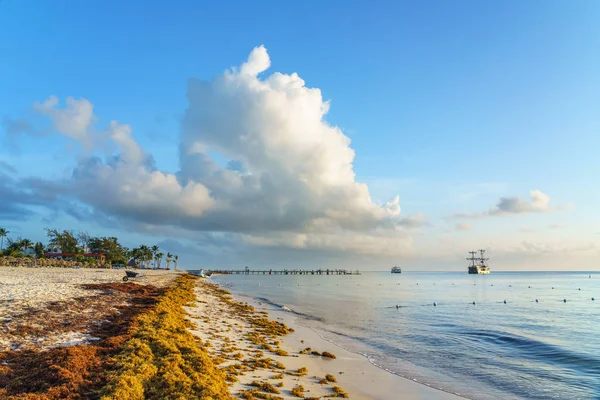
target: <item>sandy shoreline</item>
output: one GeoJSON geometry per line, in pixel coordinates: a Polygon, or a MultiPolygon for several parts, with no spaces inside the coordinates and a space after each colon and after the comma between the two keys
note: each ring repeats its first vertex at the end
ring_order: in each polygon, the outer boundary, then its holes
{"type": "MultiPolygon", "coordinates": [[[[290,389],[299,384],[305,388],[305,397],[325,398],[332,395],[331,384],[324,385],[318,381],[329,373],[334,376],[338,385],[348,394],[348,398],[361,400],[366,399],[386,400],[397,399],[463,399],[463,398],[412,381],[390,373],[372,364],[363,356],[353,353],[323,339],[312,329],[301,325],[295,315],[284,311],[274,310],[251,299],[238,296],[233,296],[237,300],[252,305],[258,313],[262,313],[272,320],[282,322],[287,326],[293,328],[294,332],[281,337],[279,348],[287,352],[289,356],[279,356],[270,352],[267,356],[285,365],[285,371],[293,371],[305,366],[309,372],[303,377],[289,376],[284,373],[283,386],[278,395],[285,399],[298,399],[290,393],[290,389]],[[336,360],[307,354],[299,354],[305,347],[320,352],[329,352],[335,355],[336,360]]],[[[199,327],[191,332],[204,340],[210,340],[215,346],[215,356],[220,346],[232,344],[249,352],[255,350],[243,339],[249,328],[232,325],[237,323],[241,325],[241,321],[228,313],[227,308],[219,304],[219,300],[206,293],[206,282],[200,282],[196,293],[199,301],[198,306],[188,310],[193,320],[199,327]]],[[[278,372],[270,369],[250,371],[246,376],[240,376],[238,381],[232,386],[232,395],[238,393],[254,380],[263,380],[274,384],[278,381],[272,378],[278,372]]]]}
{"type": "MultiPolygon", "coordinates": [[[[316,331],[301,325],[302,321],[293,314],[267,306],[248,298],[237,297],[201,278],[192,284],[186,293],[190,296],[193,289],[196,300],[184,308],[190,323],[187,329],[229,382],[232,397],[248,399],[321,399],[333,397],[344,397],[352,399],[463,399],[457,396],[443,392],[389,373],[371,364],[365,357],[348,351],[321,338],[316,331]],[[333,354],[336,358],[323,357],[327,353],[333,354]]],[[[134,283],[123,283],[124,270],[55,268],[0,267],[0,352],[10,364],[6,364],[0,378],[19,383],[19,374],[27,374],[28,368],[25,364],[21,367],[22,355],[48,361],[46,355],[53,354],[69,364],[60,354],[89,351],[95,355],[94,345],[111,343],[111,335],[125,333],[128,327],[119,323],[125,318],[129,321],[152,307],[182,274],[182,272],[142,270],[134,283]]],[[[28,391],[25,387],[10,389],[16,394],[28,391]]],[[[110,351],[120,351],[116,341],[110,351]]],[[[192,371],[202,373],[203,368],[192,371]]],[[[225,391],[226,386],[220,378],[225,391]]]]}

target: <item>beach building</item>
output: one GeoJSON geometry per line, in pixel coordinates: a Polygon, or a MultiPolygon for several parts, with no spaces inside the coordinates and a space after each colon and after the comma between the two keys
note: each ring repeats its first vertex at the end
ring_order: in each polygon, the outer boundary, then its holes
{"type": "Polygon", "coordinates": [[[67,260],[71,259],[75,259],[77,257],[92,258],[104,263],[105,258],[104,254],[98,253],[90,253],[88,248],[84,250],[88,250],[81,254],[67,253],[63,253],[59,246],[48,245],[45,249],[44,254],[45,258],[63,259],[67,260]]]}

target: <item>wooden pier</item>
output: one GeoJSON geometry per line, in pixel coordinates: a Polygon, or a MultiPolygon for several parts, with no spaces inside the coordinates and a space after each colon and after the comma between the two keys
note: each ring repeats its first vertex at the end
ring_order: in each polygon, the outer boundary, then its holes
{"type": "MultiPolygon", "coordinates": [[[[205,274],[218,274],[241,275],[360,275],[360,270],[331,269],[314,269],[310,270],[300,269],[288,269],[278,270],[274,269],[264,270],[253,270],[246,267],[245,269],[237,270],[206,269],[205,274]]],[[[188,272],[196,275],[200,275],[200,270],[189,270],[188,272]]]]}

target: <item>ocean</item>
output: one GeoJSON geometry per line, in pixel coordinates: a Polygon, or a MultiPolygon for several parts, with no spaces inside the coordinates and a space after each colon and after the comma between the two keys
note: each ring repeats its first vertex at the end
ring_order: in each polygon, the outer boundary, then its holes
{"type": "Polygon", "coordinates": [[[374,364],[393,373],[472,399],[600,399],[600,272],[493,272],[489,275],[470,275],[460,272],[404,272],[398,275],[387,272],[363,272],[361,276],[273,275],[214,275],[211,280],[224,286],[233,293],[249,296],[275,308],[283,308],[298,315],[300,323],[314,329],[325,339],[366,357],[374,364]]]}

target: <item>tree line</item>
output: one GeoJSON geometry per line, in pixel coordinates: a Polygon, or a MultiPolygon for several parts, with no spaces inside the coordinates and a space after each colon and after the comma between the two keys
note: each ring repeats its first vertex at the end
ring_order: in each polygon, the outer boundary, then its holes
{"type": "MultiPolygon", "coordinates": [[[[178,256],[169,252],[165,254],[157,245],[149,246],[144,244],[132,249],[120,244],[117,237],[97,237],[91,236],[86,232],[75,232],[67,230],[45,228],[49,246],[58,250],[62,253],[71,255],[75,259],[83,263],[89,261],[83,254],[104,254],[106,264],[126,264],[133,258],[139,266],[161,268],[164,259],[167,269],[173,263],[176,270],[178,265],[178,256]]],[[[28,239],[20,237],[14,238],[9,237],[9,232],[6,228],[0,227],[0,256],[9,257],[19,257],[46,258],[46,246],[41,242],[35,243],[28,239]]]]}

